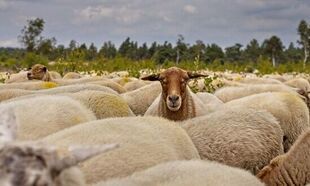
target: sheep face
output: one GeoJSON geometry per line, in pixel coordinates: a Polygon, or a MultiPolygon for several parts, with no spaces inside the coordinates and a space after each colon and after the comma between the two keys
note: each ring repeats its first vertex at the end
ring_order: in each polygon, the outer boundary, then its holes
{"type": "Polygon", "coordinates": [[[189,79],[204,76],[204,75],[199,74],[195,74],[191,72],[188,72],[179,68],[175,67],[171,67],[161,73],[152,75],[142,78],[144,80],[156,81],[160,81],[162,88],[162,97],[166,104],[167,108],[171,111],[177,111],[181,108],[182,104],[182,100],[183,101],[186,99],[187,95],[187,84],[189,79]]]}
{"type": "Polygon", "coordinates": [[[27,78],[30,80],[36,79],[39,80],[44,80],[45,82],[47,75],[47,70],[46,66],[39,64],[34,65],[30,70],[29,70],[27,74],[27,78]]]}

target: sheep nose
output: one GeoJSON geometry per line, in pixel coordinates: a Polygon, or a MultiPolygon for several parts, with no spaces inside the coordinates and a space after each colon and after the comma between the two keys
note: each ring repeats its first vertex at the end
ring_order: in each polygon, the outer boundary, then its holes
{"type": "Polygon", "coordinates": [[[27,77],[30,77],[31,75],[31,73],[29,71],[27,74],[27,77]]]}
{"type": "Polygon", "coordinates": [[[179,96],[175,95],[170,95],[172,96],[168,96],[168,100],[172,102],[173,103],[177,102],[179,100],[179,96]]]}

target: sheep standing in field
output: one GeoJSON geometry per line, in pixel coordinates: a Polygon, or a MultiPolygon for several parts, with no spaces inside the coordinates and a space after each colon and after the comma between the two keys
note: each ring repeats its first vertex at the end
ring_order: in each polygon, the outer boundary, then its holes
{"type": "Polygon", "coordinates": [[[112,143],[120,144],[121,147],[108,154],[104,154],[86,161],[79,166],[85,176],[87,183],[94,183],[116,177],[123,177],[128,176],[137,171],[142,170],[163,162],[175,160],[179,160],[200,159],[198,152],[193,143],[184,130],[174,122],[163,118],[155,117],[127,117],[123,118],[112,118],[85,123],[82,125],[71,127],[48,136],[42,140],[42,142],[59,147],[65,147],[73,144],[86,145],[98,145],[112,143]]]}
{"type": "Polygon", "coordinates": [[[147,110],[154,101],[158,96],[161,92],[162,90],[161,86],[159,82],[154,82],[150,84],[142,87],[133,91],[126,92],[126,93],[120,95],[125,99],[132,111],[137,115],[144,115],[147,110]]]}
{"type": "Polygon", "coordinates": [[[105,182],[100,182],[94,186],[119,186],[123,185],[132,186],[174,186],[204,186],[208,185],[213,186],[263,186],[264,184],[248,172],[244,170],[227,166],[219,163],[203,160],[192,160],[188,161],[174,161],[160,164],[150,168],[143,171],[137,172],[128,177],[119,179],[115,179],[109,180],[105,182]]]}
{"type": "Polygon", "coordinates": [[[257,175],[258,179],[259,178],[268,185],[272,186],[275,185],[286,185],[291,186],[300,185],[305,185],[310,183],[310,129],[308,131],[301,135],[296,142],[289,151],[285,154],[277,157],[272,160],[269,165],[263,168],[257,175]]]}
{"type": "Polygon", "coordinates": [[[218,109],[226,108],[230,108],[242,106],[247,108],[258,109],[264,109],[270,113],[278,120],[281,127],[284,133],[283,140],[284,151],[287,152],[292,144],[293,144],[300,134],[301,134],[310,127],[309,120],[309,111],[306,104],[297,95],[283,92],[274,92],[272,93],[265,93],[257,94],[234,100],[226,103],[218,109]]]}
{"type": "Polygon", "coordinates": [[[71,126],[97,119],[92,112],[79,102],[71,98],[63,96],[40,96],[36,97],[22,100],[18,100],[6,103],[1,103],[0,108],[5,110],[9,109],[13,109],[17,119],[17,140],[35,140],[41,138],[50,134],[71,126]]]}
{"type": "Polygon", "coordinates": [[[237,107],[235,108],[225,108],[207,115],[187,120],[181,123],[182,127],[185,129],[195,145],[202,159],[206,159],[223,163],[235,167],[243,168],[252,172],[255,173],[269,163],[271,159],[283,153],[283,148],[282,144],[283,132],[276,119],[271,114],[266,111],[241,107],[237,107]]]}
{"type": "Polygon", "coordinates": [[[202,77],[206,75],[196,74],[188,72],[176,67],[172,67],[158,74],[155,74],[142,78],[142,80],[160,81],[162,88],[162,92],[155,100],[145,113],[145,115],[150,115],[159,116],[167,118],[171,120],[184,120],[198,116],[206,114],[206,109],[203,104],[189,88],[186,83],[192,78],[202,77]]]}

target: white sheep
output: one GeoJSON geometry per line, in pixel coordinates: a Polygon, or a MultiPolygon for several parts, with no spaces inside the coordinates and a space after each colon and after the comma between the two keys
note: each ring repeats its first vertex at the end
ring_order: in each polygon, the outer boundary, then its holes
{"type": "Polygon", "coordinates": [[[144,115],[147,110],[154,101],[158,96],[162,90],[161,86],[159,82],[155,82],[148,85],[142,87],[133,91],[126,92],[126,93],[120,95],[126,100],[126,101],[133,112],[137,115],[144,115]]]}
{"type": "Polygon", "coordinates": [[[237,108],[227,108],[202,116],[184,121],[181,125],[188,133],[199,152],[201,158],[219,162],[235,167],[243,168],[254,173],[259,170],[264,166],[269,163],[270,160],[278,155],[283,153],[282,139],[283,133],[276,119],[271,114],[266,111],[241,107],[237,108]]]}
{"type": "Polygon", "coordinates": [[[161,116],[175,121],[180,120],[184,120],[198,116],[206,114],[208,112],[198,97],[191,91],[187,85],[188,80],[192,78],[202,77],[203,75],[185,71],[176,67],[172,67],[158,74],[155,74],[142,78],[144,80],[159,81],[161,82],[162,90],[161,94],[156,98],[152,104],[145,113],[145,115],[161,116]]]}
{"type": "Polygon", "coordinates": [[[17,118],[17,138],[20,140],[35,140],[41,138],[50,134],[71,126],[96,119],[95,114],[79,102],[71,98],[63,96],[38,96],[36,97],[30,98],[22,100],[18,100],[0,104],[0,109],[13,109],[15,114],[17,118]]]}
{"type": "Polygon", "coordinates": [[[292,144],[293,144],[300,134],[301,134],[310,127],[309,122],[309,111],[306,104],[297,95],[283,92],[271,92],[265,93],[257,94],[238,99],[233,100],[224,104],[222,107],[218,108],[219,110],[223,108],[232,108],[235,106],[242,106],[247,108],[258,109],[264,109],[270,113],[278,120],[281,127],[284,133],[283,140],[284,151],[287,152],[292,144]]]}
{"type": "Polygon", "coordinates": [[[120,148],[108,154],[100,155],[83,163],[79,166],[84,174],[88,183],[94,183],[111,178],[128,176],[136,171],[142,170],[163,162],[175,160],[179,160],[200,159],[199,155],[193,143],[184,130],[174,122],[158,117],[126,117],[122,118],[114,118],[101,120],[85,123],[82,125],[71,127],[48,136],[41,140],[45,143],[58,146],[68,146],[73,143],[81,145],[98,145],[112,142],[120,144],[120,148]]]}
{"type": "Polygon", "coordinates": [[[286,185],[290,186],[297,185],[303,185],[310,184],[310,130],[308,130],[298,138],[298,139],[287,153],[283,155],[277,157],[272,160],[269,165],[263,168],[257,175],[258,179],[259,178],[268,185],[286,185]]]}
{"type": "Polygon", "coordinates": [[[283,85],[267,84],[265,85],[251,85],[239,87],[224,87],[220,89],[219,89],[213,94],[216,96],[225,103],[226,102],[236,99],[237,99],[251,95],[266,92],[287,92],[296,93],[297,90],[290,87],[283,85]]]}
{"type": "Polygon", "coordinates": [[[178,160],[180,161],[174,161],[163,163],[147,169],[143,171],[137,172],[125,178],[115,179],[109,180],[105,182],[100,182],[94,186],[118,186],[122,185],[131,186],[176,186],[207,186],[205,185],[216,186],[263,186],[264,184],[248,172],[244,170],[228,166],[215,162],[204,160],[194,160],[184,161],[178,160]]]}

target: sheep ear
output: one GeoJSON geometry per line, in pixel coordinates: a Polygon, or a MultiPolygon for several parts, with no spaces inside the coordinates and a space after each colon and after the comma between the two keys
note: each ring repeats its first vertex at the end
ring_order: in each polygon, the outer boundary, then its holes
{"type": "Polygon", "coordinates": [[[140,78],[143,80],[156,81],[158,81],[160,76],[159,72],[158,74],[154,74],[144,77],[140,78]]]}
{"type": "Polygon", "coordinates": [[[0,142],[10,142],[15,140],[17,135],[17,125],[16,116],[14,111],[13,108],[1,108],[0,111],[0,142]]]}
{"type": "Polygon", "coordinates": [[[309,95],[308,97],[309,92],[307,92],[301,89],[296,89],[296,92],[300,95],[298,96],[306,102],[309,100],[309,95]]]}
{"type": "Polygon", "coordinates": [[[191,79],[201,77],[207,77],[208,75],[201,74],[189,71],[187,71],[188,77],[191,79]]]}
{"type": "Polygon", "coordinates": [[[42,69],[44,73],[45,72],[47,71],[47,67],[43,67],[42,69]]]}
{"type": "Polygon", "coordinates": [[[107,145],[85,146],[80,145],[78,146],[69,146],[69,148],[68,149],[71,154],[71,156],[66,157],[59,161],[55,168],[56,171],[60,171],[67,168],[77,165],[77,164],[86,160],[102,153],[107,152],[114,149],[119,147],[119,144],[109,144],[107,145]]]}

